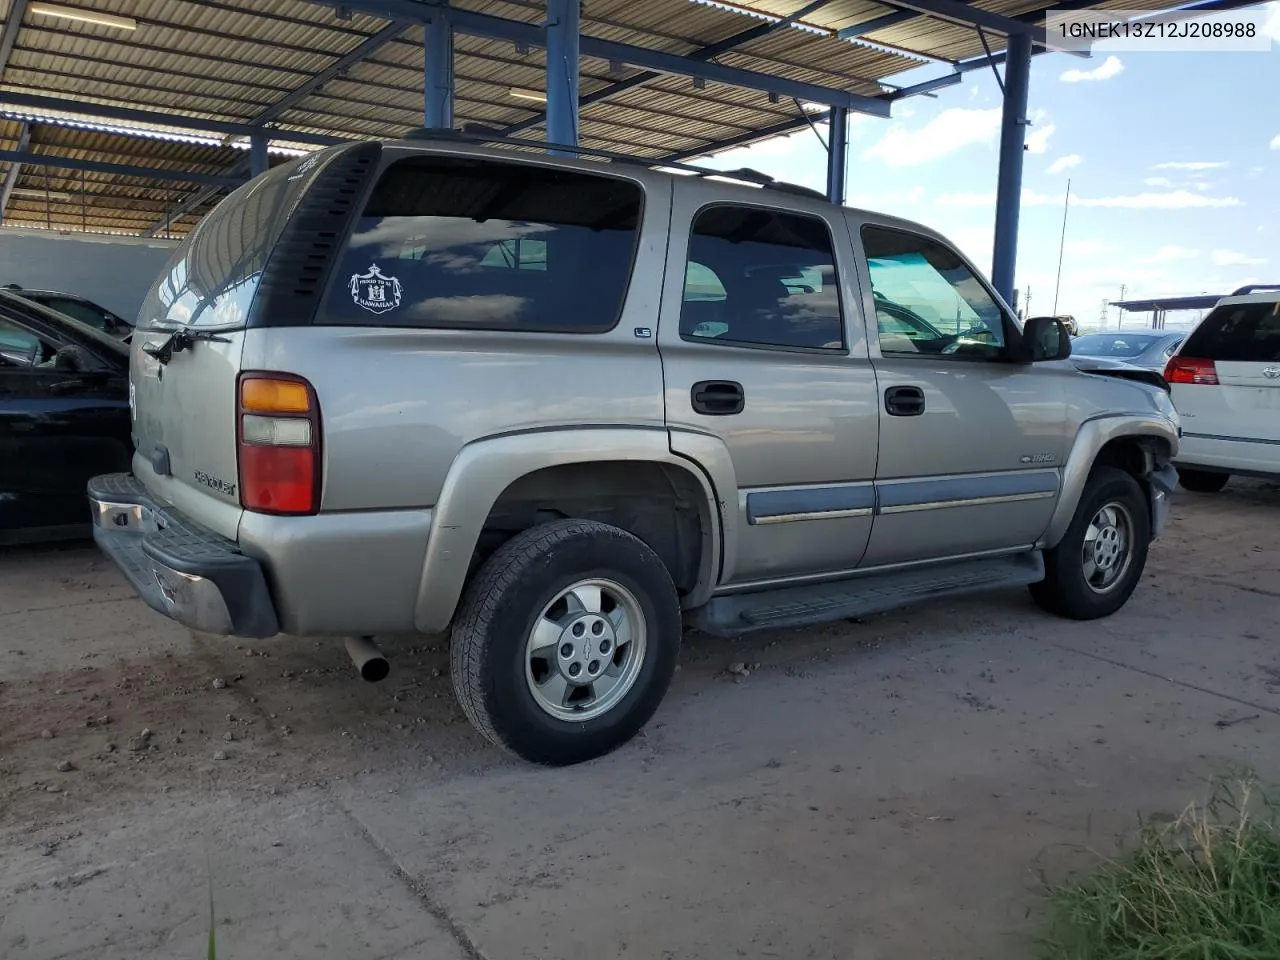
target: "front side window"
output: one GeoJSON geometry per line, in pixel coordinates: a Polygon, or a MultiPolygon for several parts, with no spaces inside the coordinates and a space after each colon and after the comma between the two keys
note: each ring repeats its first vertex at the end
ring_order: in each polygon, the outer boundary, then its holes
{"type": "Polygon", "coordinates": [[[470,158],[433,156],[408,158],[394,163],[383,173],[357,223],[331,286],[321,322],[339,324],[602,333],[618,322],[631,275],[642,208],[642,190],[632,181],[548,167],[470,158]]]}
{"type": "Polygon", "coordinates": [[[875,304],[881,353],[885,355],[945,355],[993,360],[1001,355],[1005,346],[1003,310],[957,253],[936,240],[902,231],[865,224],[861,232],[875,304]]]}
{"type": "Polygon", "coordinates": [[[746,206],[716,205],[699,212],[692,225],[681,314],[681,335],[689,340],[785,348],[844,349],[844,337],[835,259],[829,229],[822,219],[746,206]]]}

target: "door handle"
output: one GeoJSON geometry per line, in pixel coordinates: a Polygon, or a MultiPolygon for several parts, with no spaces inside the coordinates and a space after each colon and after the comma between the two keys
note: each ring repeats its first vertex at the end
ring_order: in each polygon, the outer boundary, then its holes
{"type": "Polygon", "coordinates": [[[921,416],[925,411],[925,397],[922,389],[914,386],[893,386],[885,390],[885,408],[888,414],[895,416],[921,416]]]}
{"type": "Polygon", "coordinates": [[[711,380],[696,382],[691,389],[691,404],[694,411],[706,415],[717,416],[734,415],[742,412],[745,406],[745,394],[741,384],[734,381],[711,380]]]}

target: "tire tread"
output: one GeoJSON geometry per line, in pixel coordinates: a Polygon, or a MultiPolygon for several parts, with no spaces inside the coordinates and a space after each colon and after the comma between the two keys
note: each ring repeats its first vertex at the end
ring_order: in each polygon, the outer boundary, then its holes
{"type": "MultiPolygon", "coordinates": [[[[661,567],[661,562],[642,541],[622,529],[596,521],[581,519],[562,519],[535,526],[517,534],[496,550],[481,567],[466,589],[451,631],[450,642],[450,667],[455,692],[465,715],[479,733],[492,744],[515,753],[499,732],[493,717],[484,675],[486,649],[491,623],[504,596],[539,563],[544,561],[563,542],[585,536],[618,540],[632,547],[639,545],[661,567]]],[[[675,589],[671,584],[669,598],[654,598],[678,605],[675,589]]],[[[670,578],[662,566],[664,577],[670,578]]]]}

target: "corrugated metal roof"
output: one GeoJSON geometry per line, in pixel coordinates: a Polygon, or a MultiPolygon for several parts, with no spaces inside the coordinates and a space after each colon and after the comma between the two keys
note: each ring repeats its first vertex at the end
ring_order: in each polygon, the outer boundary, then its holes
{"type": "MultiPolygon", "coordinates": [[[[26,12],[0,88],[232,122],[249,122],[388,25],[386,20],[356,12],[341,20],[335,8],[306,0],[65,0],[76,6],[135,18],[139,28],[130,32],[26,12]]],[[[880,81],[934,58],[954,61],[983,53],[978,31],[921,15],[863,36],[873,45],[836,39],[835,30],[892,13],[892,8],[867,0],[833,0],[803,18],[808,29],[779,28],[717,55],[720,64],[871,96],[884,92],[880,81]]],[[[801,118],[791,99],[713,83],[697,86],[686,77],[662,75],[583,107],[579,131],[584,145],[654,157],[703,149],[801,118]]],[[[422,29],[408,24],[402,33],[283,112],[275,121],[280,129],[343,137],[396,137],[421,124],[423,76],[422,29]]],[[[144,232],[164,217],[165,208],[202,187],[140,176],[40,168],[23,166],[5,222],[144,232]],[[43,190],[47,175],[50,194],[74,194],[74,200],[45,201],[31,192],[43,190]]],[[[684,0],[584,0],[583,35],[684,55],[796,12],[806,0],[750,0],[756,14],[684,0]]],[[[544,89],[544,51],[459,33],[455,38],[455,120],[500,128],[524,123],[523,136],[538,138],[542,104],[511,96],[511,88],[544,89]]],[[[37,123],[30,148],[33,153],[225,175],[245,157],[216,134],[200,145],[37,123]]],[[[645,72],[638,68],[582,57],[580,94],[591,98],[645,72]]],[[[462,9],[537,25],[544,18],[544,0],[453,0],[462,9]]],[[[1023,16],[1052,7],[1042,0],[977,0],[976,7],[1010,16],[1023,16]]],[[[0,118],[0,138],[13,150],[22,129],[18,121],[0,118]]],[[[1098,6],[1133,9],[1157,8],[1151,0],[1103,0],[1098,6]]],[[[203,204],[169,228],[182,233],[204,208],[203,204]]],[[[987,31],[992,51],[1003,50],[1004,36],[987,31]]]]}

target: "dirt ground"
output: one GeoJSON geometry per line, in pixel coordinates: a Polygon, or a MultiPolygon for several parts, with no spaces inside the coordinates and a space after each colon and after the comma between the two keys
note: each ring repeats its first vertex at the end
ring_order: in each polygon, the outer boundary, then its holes
{"type": "Polygon", "coordinates": [[[1280,759],[1279,486],[1235,480],[1218,496],[1177,493],[1172,521],[1131,604],[1110,620],[1080,625],[1041,615],[1021,591],[932,605],[818,630],[778,632],[729,643],[689,633],[672,693],[643,735],[610,757],[564,771],[529,768],[498,753],[473,734],[452,698],[443,643],[424,637],[382,638],[394,672],[380,685],[359,682],[339,642],[284,638],[250,644],[191,634],[150,612],[90,545],[0,552],[0,957],[22,960],[204,957],[212,896],[220,958],[677,958],[765,957],[921,960],[1030,957],[1041,889],[1110,848],[1139,813],[1174,812],[1203,794],[1204,779],[1243,764],[1275,777],[1280,759]]]}

